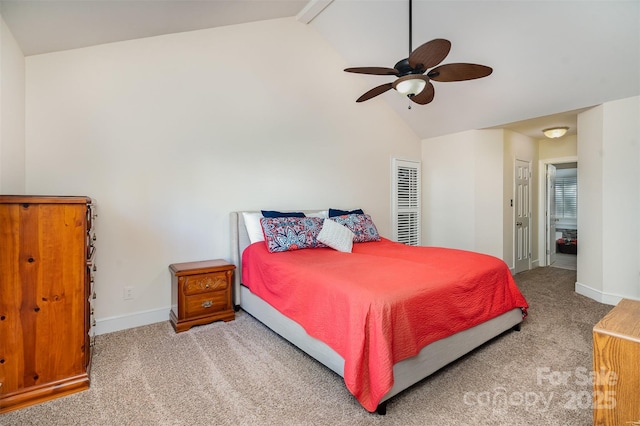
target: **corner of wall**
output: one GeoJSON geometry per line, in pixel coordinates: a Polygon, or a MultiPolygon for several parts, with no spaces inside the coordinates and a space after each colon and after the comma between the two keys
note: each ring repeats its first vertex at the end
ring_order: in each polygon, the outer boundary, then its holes
{"type": "Polygon", "coordinates": [[[7,193],[24,194],[26,189],[25,142],[25,60],[22,52],[7,25],[0,14],[0,193],[7,193]]]}
{"type": "Polygon", "coordinates": [[[576,293],[594,300],[601,303],[614,306],[618,304],[623,297],[611,294],[605,293],[599,290],[594,289],[580,282],[575,282],[575,291],[576,293]]]}

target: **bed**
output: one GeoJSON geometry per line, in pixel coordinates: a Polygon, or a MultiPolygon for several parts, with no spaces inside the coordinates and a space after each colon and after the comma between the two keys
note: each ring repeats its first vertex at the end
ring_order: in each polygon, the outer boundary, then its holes
{"type": "MultiPolygon", "coordinates": [[[[251,244],[245,222],[243,212],[232,212],[230,216],[232,249],[232,261],[237,267],[234,277],[234,303],[278,334],[344,378],[346,386],[366,410],[382,414],[386,413],[386,402],[394,396],[477,347],[510,329],[518,329],[526,313],[527,303],[515,288],[517,302],[507,310],[470,327],[431,341],[407,357],[410,350],[399,352],[405,354],[398,359],[392,352],[388,357],[392,363],[387,372],[382,368],[382,385],[378,386],[378,369],[368,357],[378,353],[377,349],[368,351],[367,359],[362,362],[373,364],[363,366],[371,377],[367,376],[364,384],[358,383],[358,389],[353,390],[353,365],[352,358],[336,340],[331,340],[330,330],[339,326],[324,327],[325,331],[317,332],[302,318],[292,319],[291,310],[297,303],[288,303],[288,307],[278,306],[277,310],[262,289],[262,296],[256,294],[261,287],[255,283],[256,268],[251,264],[243,265],[243,254],[249,257],[249,252],[255,259],[283,259],[290,254],[271,253],[271,257],[265,254],[264,244],[251,244]],[[254,276],[253,292],[243,281],[243,274],[254,276]],[[384,389],[384,394],[380,393],[379,389],[384,389]]],[[[324,256],[344,256],[350,260],[369,255],[368,248],[377,248],[376,243],[353,244],[355,256],[343,253],[339,254],[328,248],[305,250],[298,250],[296,256],[304,256],[308,259],[324,256]]],[[[386,258],[379,264],[404,265],[404,254],[395,259],[386,258]]],[[[322,283],[313,281],[312,285],[298,287],[317,290],[322,283]]],[[[373,267],[368,278],[384,272],[373,267]]],[[[391,247],[394,243],[383,239],[381,247],[391,247]]],[[[394,352],[400,345],[400,340],[389,345],[394,352]]],[[[512,281],[508,268],[504,265],[508,279],[512,281]]],[[[296,270],[291,276],[305,276],[296,270]]],[[[304,212],[313,215],[316,211],[304,212]]],[[[305,309],[314,305],[306,304],[305,309]]],[[[307,260],[297,263],[297,267],[307,260]]]]}

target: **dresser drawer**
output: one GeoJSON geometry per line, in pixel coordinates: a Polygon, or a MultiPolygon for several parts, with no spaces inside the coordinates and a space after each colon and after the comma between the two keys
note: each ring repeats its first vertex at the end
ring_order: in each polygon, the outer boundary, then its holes
{"type": "Polygon", "coordinates": [[[213,292],[203,293],[185,297],[185,315],[190,318],[198,316],[209,315],[230,309],[229,302],[228,292],[224,291],[215,291],[213,292]]]}
{"type": "Polygon", "coordinates": [[[215,272],[217,273],[212,273],[189,276],[181,277],[183,292],[185,296],[189,296],[214,291],[223,291],[227,289],[229,285],[229,281],[226,272],[215,272]]]}

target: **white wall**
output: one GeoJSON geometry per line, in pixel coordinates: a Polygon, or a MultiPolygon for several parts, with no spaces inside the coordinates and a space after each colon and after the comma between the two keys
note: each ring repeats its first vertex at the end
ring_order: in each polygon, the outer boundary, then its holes
{"type": "Polygon", "coordinates": [[[415,134],[382,102],[354,103],[355,97],[367,90],[367,84],[342,71],[346,64],[314,30],[292,19],[280,19],[110,44],[26,58],[26,135],[27,193],[89,195],[98,201],[97,303],[98,333],[168,318],[170,299],[169,263],[215,258],[230,259],[229,212],[246,209],[363,208],[372,215],[382,235],[390,236],[390,158],[420,159],[420,144],[415,134]],[[124,286],[134,286],[134,300],[123,301],[124,286]]]}
{"type": "Polygon", "coordinates": [[[422,140],[423,225],[422,240],[424,245],[449,247],[477,251],[503,258],[503,150],[503,130],[474,130],[422,140]]]}
{"type": "Polygon", "coordinates": [[[558,139],[538,139],[538,154],[540,160],[552,159],[568,157],[575,157],[577,154],[577,135],[567,135],[558,139]]]}
{"type": "Polygon", "coordinates": [[[0,15],[0,194],[23,194],[25,190],[25,71],[25,64],[24,57],[8,27],[0,15]]]}
{"type": "Polygon", "coordinates": [[[606,293],[640,300],[640,243],[638,222],[640,218],[640,97],[636,97],[604,104],[603,167],[603,282],[606,293]]]}
{"type": "Polygon", "coordinates": [[[640,96],[606,103],[580,114],[578,118],[579,139],[578,146],[578,163],[582,172],[578,173],[578,223],[580,246],[577,276],[576,291],[605,303],[615,304],[622,298],[640,299],[640,230],[637,223],[640,213],[640,96]]]}
{"type": "Polygon", "coordinates": [[[598,301],[603,291],[602,248],[603,227],[602,206],[603,189],[602,174],[603,107],[599,105],[578,115],[578,127],[579,137],[578,152],[579,166],[583,172],[578,174],[578,221],[580,253],[577,259],[577,276],[576,291],[585,294],[579,287],[584,286],[596,293],[589,295],[598,301]]]}
{"type": "MultiPolygon", "coordinates": [[[[422,140],[423,180],[423,244],[472,250],[494,255],[504,260],[510,268],[514,269],[514,209],[510,202],[514,197],[515,159],[530,161],[532,165],[531,195],[532,217],[531,221],[532,253],[538,253],[536,236],[538,231],[537,212],[537,141],[524,135],[507,130],[475,130],[422,140]]],[[[532,267],[537,266],[537,259],[532,259],[532,267]]]]}

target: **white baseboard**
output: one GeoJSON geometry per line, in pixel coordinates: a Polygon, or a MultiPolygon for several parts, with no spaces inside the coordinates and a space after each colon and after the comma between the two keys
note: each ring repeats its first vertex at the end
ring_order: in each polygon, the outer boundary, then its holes
{"type": "MultiPolygon", "coordinates": [[[[540,267],[539,262],[536,260],[535,260],[531,262],[531,264],[530,269],[527,270],[532,270],[537,268],[540,267]]],[[[511,273],[512,276],[516,276],[515,267],[509,267],[509,269],[511,273]]],[[[527,272],[525,271],[520,271],[523,272],[527,272]]]]}
{"type": "Polygon", "coordinates": [[[146,311],[138,312],[130,314],[99,319],[96,319],[95,334],[99,335],[127,329],[151,324],[159,322],[168,321],[169,317],[170,307],[146,311]]]}
{"type": "Polygon", "coordinates": [[[575,285],[575,292],[586,297],[588,297],[601,303],[616,306],[624,297],[607,293],[597,290],[583,284],[576,282],[575,285]]]}

